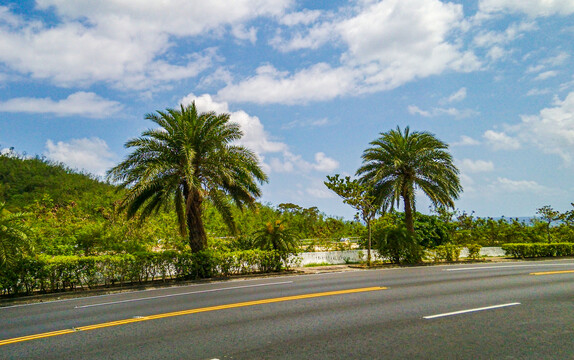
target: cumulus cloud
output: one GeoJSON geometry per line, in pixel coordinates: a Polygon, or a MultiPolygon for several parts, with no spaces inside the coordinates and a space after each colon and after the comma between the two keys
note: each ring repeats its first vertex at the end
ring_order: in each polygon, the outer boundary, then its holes
{"type": "Polygon", "coordinates": [[[265,130],[263,125],[258,117],[250,115],[243,110],[235,111],[230,111],[227,103],[214,100],[209,94],[204,94],[200,96],[189,94],[180,101],[184,106],[194,101],[199,110],[203,112],[208,111],[214,111],[217,113],[229,113],[231,121],[239,124],[244,136],[237,142],[255,152],[263,163],[266,170],[283,173],[316,171],[319,172],[330,172],[338,168],[339,163],[322,152],[319,152],[314,155],[314,162],[309,162],[303,159],[301,155],[295,154],[291,152],[288,145],[282,142],[272,140],[272,136],[265,130]],[[269,161],[265,160],[270,157],[269,161]]]}
{"type": "Polygon", "coordinates": [[[520,148],[520,142],[515,138],[509,136],[503,132],[498,132],[491,130],[487,130],[483,135],[487,142],[494,150],[515,150],[520,148]]]}
{"type": "Polygon", "coordinates": [[[574,157],[574,92],[570,92],[564,100],[556,99],[552,107],[542,109],[537,115],[523,115],[521,118],[522,122],[508,129],[514,132],[521,141],[533,144],[546,153],[559,155],[566,164],[571,164],[574,157]]]}
{"type": "Polygon", "coordinates": [[[263,104],[270,103],[280,103],[289,104],[306,103],[313,101],[329,100],[350,93],[355,87],[355,70],[343,68],[334,68],[324,63],[320,63],[292,74],[277,69],[271,65],[265,65],[257,68],[256,75],[236,84],[230,84],[218,92],[218,96],[223,99],[241,102],[251,102],[263,104]]]}
{"type": "Polygon", "coordinates": [[[14,98],[0,103],[0,112],[27,113],[36,113],[53,114],[59,116],[82,116],[96,118],[102,118],[110,116],[121,111],[123,107],[119,102],[104,99],[96,94],[91,92],[77,92],[61,100],[54,100],[50,98],[14,98]]]}
{"type": "Polygon", "coordinates": [[[55,143],[51,140],[47,140],[46,145],[46,150],[43,154],[49,159],[63,163],[71,168],[86,171],[95,175],[103,177],[108,169],[114,166],[116,155],[110,151],[106,142],[99,137],[90,138],[72,139],[68,142],[59,141],[55,143]]]}
{"type": "Polygon", "coordinates": [[[212,65],[215,53],[208,49],[178,56],[165,56],[171,46],[173,37],[195,36],[206,34],[222,37],[230,27],[230,33],[237,38],[254,42],[256,38],[256,28],[244,28],[244,23],[261,16],[279,16],[292,5],[292,0],[236,0],[231,7],[226,0],[195,2],[180,0],[170,0],[148,3],[141,7],[141,2],[132,0],[126,1],[104,0],[95,2],[87,0],[70,1],[54,0],[37,0],[37,9],[41,11],[54,11],[56,15],[54,24],[47,24],[37,21],[25,21],[5,7],[0,7],[0,61],[14,71],[39,79],[45,79],[64,86],[86,86],[98,82],[107,82],[120,88],[147,89],[157,84],[178,79],[194,77],[212,65]]]}
{"type": "Polygon", "coordinates": [[[345,11],[324,21],[315,23],[306,34],[297,33],[291,40],[276,38],[273,43],[280,50],[289,51],[307,48],[314,49],[328,42],[336,41],[346,48],[338,65],[321,63],[290,73],[281,71],[270,65],[260,66],[256,75],[230,84],[217,94],[227,100],[262,103],[284,103],[288,104],[332,99],[344,95],[351,95],[392,89],[418,78],[422,78],[448,71],[472,71],[480,68],[481,64],[473,53],[461,51],[460,44],[450,41],[451,35],[461,29],[464,18],[461,5],[433,0],[388,0],[380,2],[360,2],[353,11],[345,11]]]}

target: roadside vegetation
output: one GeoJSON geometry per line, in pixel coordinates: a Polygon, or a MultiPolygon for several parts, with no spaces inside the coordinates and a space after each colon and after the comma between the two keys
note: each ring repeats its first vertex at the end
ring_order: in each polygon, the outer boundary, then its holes
{"type": "Polygon", "coordinates": [[[390,263],[418,263],[422,261],[457,261],[464,246],[470,259],[479,260],[482,246],[502,246],[512,257],[572,256],[574,247],[574,209],[561,213],[546,204],[532,220],[480,218],[454,209],[454,201],[462,191],[447,145],[429,133],[397,129],[381,134],[363,154],[363,163],[355,177],[328,176],[325,184],[358,212],[355,221],[329,216],[315,207],[306,208],[290,203],[275,205],[257,202],[261,184],[267,180],[254,154],[248,149],[232,144],[242,135],[226,114],[198,113],[193,104],[186,108],[170,109],[145,116],[160,128],[146,131],[125,145],[133,153],[111,170],[106,181],[42,158],[20,155],[13,151],[0,155],[0,293],[6,295],[81,289],[158,281],[168,281],[278,271],[293,266],[293,255],[306,251],[347,250],[356,247],[367,250],[367,265],[371,264],[371,247],[390,263]],[[431,215],[417,212],[413,194],[420,189],[434,204],[431,215]]]}

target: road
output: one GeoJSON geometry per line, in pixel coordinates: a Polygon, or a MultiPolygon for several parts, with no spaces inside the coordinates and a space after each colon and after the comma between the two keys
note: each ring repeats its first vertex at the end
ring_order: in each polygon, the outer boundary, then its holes
{"type": "Polygon", "coordinates": [[[300,276],[288,276],[209,283],[0,308],[0,359],[7,359],[374,359],[574,359],[574,259],[564,260],[474,264],[370,270],[300,276]]]}

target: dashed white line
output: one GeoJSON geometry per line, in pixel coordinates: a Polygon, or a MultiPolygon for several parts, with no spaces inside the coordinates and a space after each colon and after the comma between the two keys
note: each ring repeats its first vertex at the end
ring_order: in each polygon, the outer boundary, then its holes
{"type": "Polygon", "coordinates": [[[258,287],[289,284],[294,282],[292,281],[283,281],[285,282],[280,282],[259,284],[230,287],[213,289],[193,291],[189,292],[164,295],[123,300],[101,303],[92,304],[79,306],[75,306],[76,309],[110,305],[124,303],[141,301],[179,296],[195,294],[215,292],[222,291],[238,289],[258,287]]]}
{"type": "Polygon", "coordinates": [[[517,302],[515,303],[511,303],[496,305],[485,307],[470,309],[452,312],[433,315],[422,317],[425,319],[433,319],[437,318],[457,315],[474,312],[489,310],[519,305],[521,304],[517,302]]]}

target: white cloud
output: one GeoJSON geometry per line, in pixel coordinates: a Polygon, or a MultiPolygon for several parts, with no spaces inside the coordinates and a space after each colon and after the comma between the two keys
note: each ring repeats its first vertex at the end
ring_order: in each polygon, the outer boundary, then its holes
{"type": "Polygon", "coordinates": [[[280,18],[279,22],[284,25],[289,26],[293,26],[302,24],[305,25],[311,24],[317,20],[321,14],[321,11],[317,10],[313,10],[305,9],[304,11],[291,13],[285,15],[280,18]]]}
{"type": "Polygon", "coordinates": [[[507,56],[510,52],[499,46],[493,46],[488,50],[487,55],[492,61],[496,61],[501,59],[507,56]]]}
{"type": "Polygon", "coordinates": [[[304,194],[303,192],[302,196],[310,196],[314,198],[323,199],[328,199],[337,198],[336,194],[325,186],[324,180],[320,179],[310,179],[309,185],[305,187],[304,194]]]}
{"type": "Polygon", "coordinates": [[[455,117],[457,119],[462,119],[475,116],[479,113],[471,109],[466,109],[446,108],[434,108],[430,111],[423,110],[418,107],[414,105],[410,105],[408,108],[409,113],[415,115],[420,115],[424,117],[430,117],[445,116],[443,115],[455,117]]]}
{"type": "Polygon", "coordinates": [[[350,93],[355,86],[355,77],[353,69],[334,68],[324,63],[319,63],[292,75],[278,70],[270,65],[261,66],[257,70],[256,75],[237,84],[230,84],[218,92],[218,96],[223,99],[241,102],[251,102],[263,104],[268,103],[282,103],[289,104],[306,103],[313,101],[329,100],[350,93]]]}
{"type": "Polygon", "coordinates": [[[322,119],[310,120],[295,120],[288,123],[282,126],[281,129],[290,129],[298,127],[306,127],[311,128],[318,127],[322,127],[330,124],[329,119],[327,118],[320,118],[322,119]]]}
{"type": "Polygon", "coordinates": [[[244,40],[248,40],[251,44],[255,44],[257,39],[257,32],[256,28],[252,27],[248,28],[247,30],[243,24],[239,24],[234,26],[233,27],[231,32],[237,39],[244,40]]]}
{"type": "Polygon", "coordinates": [[[339,167],[339,163],[335,160],[326,156],[324,153],[320,152],[314,155],[315,160],[314,164],[303,159],[301,155],[294,154],[289,151],[285,151],[281,154],[283,158],[274,157],[271,159],[270,166],[272,170],[281,173],[290,173],[295,172],[306,173],[313,171],[328,173],[333,171],[339,167]]]}
{"type": "Polygon", "coordinates": [[[465,159],[458,161],[457,165],[461,172],[466,173],[474,173],[489,172],[494,170],[494,165],[492,161],[478,160],[465,159]]]}
{"type": "Polygon", "coordinates": [[[535,30],[538,28],[534,22],[522,22],[520,23],[514,23],[509,26],[506,30],[501,32],[493,31],[481,31],[474,39],[474,44],[479,47],[491,47],[495,45],[504,45],[509,43],[523,36],[526,32],[535,30]]]}
{"type": "Polygon", "coordinates": [[[106,82],[120,88],[139,89],[148,89],[159,83],[194,77],[212,65],[215,54],[211,51],[202,51],[175,56],[166,56],[174,38],[203,35],[222,36],[229,30],[236,38],[255,42],[257,29],[243,27],[246,22],[261,16],[279,16],[292,5],[292,0],[236,0],[231,7],[226,0],[214,0],[201,2],[181,0],[168,0],[160,2],[149,2],[144,6],[137,0],[118,1],[114,0],[89,1],[37,0],[37,10],[44,11],[53,10],[57,15],[53,24],[45,24],[38,21],[26,21],[10,12],[9,8],[0,6],[0,61],[14,71],[39,79],[46,79],[58,85],[71,86],[78,85],[87,86],[97,82],[106,82]]]}
{"type": "Polygon", "coordinates": [[[72,139],[68,142],[59,141],[55,143],[51,140],[47,140],[46,145],[46,151],[44,154],[48,159],[63,163],[71,168],[82,170],[103,177],[108,169],[115,165],[115,161],[116,155],[110,151],[106,142],[99,138],[84,138],[80,139],[72,139]]]}
{"type": "Polygon", "coordinates": [[[520,148],[520,142],[515,138],[510,137],[506,133],[502,132],[496,132],[492,130],[487,130],[483,135],[489,145],[495,150],[515,150],[520,148]]]}
{"type": "Polygon", "coordinates": [[[241,110],[232,112],[226,102],[220,102],[216,101],[208,94],[197,96],[190,94],[180,101],[184,106],[194,101],[200,112],[211,111],[218,113],[229,113],[231,121],[239,124],[244,136],[237,142],[255,152],[264,164],[266,170],[284,173],[288,173],[297,171],[306,173],[311,171],[324,172],[330,172],[338,168],[339,163],[322,152],[315,153],[313,163],[304,160],[301,155],[295,154],[290,151],[288,145],[282,142],[271,140],[271,135],[264,130],[264,127],[258,117],[249,115],[245,111],[241,110]],[[266,161],[267,156],[272,159],[266,161]]]}
{"type": "Polygon", "coordinates": [[[413,115],[420,115],[424,117],[431,117],[432,115],[430,112],[422,110],[417,106],[413,105],[409,105],[408,108],[408,112],[413,115]]]}
{"type": "Polygon", "coordinates": [[[322,172],[329,172],[333,171],[339,167],[339,163],[335,160],[326,156],[324,152],[319,152],[315,154],[314,159],[315,157],[315,163],[311,165],[313,166],[314,170],[322,172]]]}
{"type": "Polygon", "coordinates": [[[556,99],[553,107],[546,108],[542,109],[538,115],[525,115],[521,117],[522,122],[509,128],[509,130],[515,132],[522,142],[534,144],[544,152],[551,154],[556,154],[560,156],[566,164],[570,164],[574,158],[574,92],[570,92],[564,100],[556,99]]]}
{"type": "Polygon", "coordinates": [[[460,141],[452,143],[451,145],[454,146],[473,146],[482,144],[480,142],[480,141],[474,139],[468,136],[464,135],[462,135],[460,141]]]}
{"type": "Polygon", "coordinates": [[[463,100],[465,99],[467,95],[467,91],[466,87],[463,87],[456,92],[449,96],[447,100],[446,101],[450,103],[454,102],[458,102],[463,100]]]}
{"type": "Polygon", "coordinates": [[[518,12],[524,13],[532,17],[556,15],[569,15],[574,13],[574,3],[570,0],[480,0],[479,5],[480,12],[490,13],[503,12],[509,12],[513,13],[518,12]]]}
{"type": "Polygon", "coordinates": [[[558,73],[559,72],[551,70],[553,71],[547,71],[539,74],[539,75],[534,79],[539,81],[548,79],[554,77],[558,75],[558,73]]]}
{"type": "Polygon", "coordinates": [[[303,49],[314,49],[326,43],[341,43],[348,50],[341,56],[339,65],[320,63],[290,73],[282,72],[270,65],[260,67],[255,76],[232,83],[218,93],[220,97],[227,100],[262,103],[284,103],[288,104],[327,100],[342,96],[393,89],[413,80],[439,74],[449,70],[456,71],[471,71],[479,69],[481,64],[473,53],[461,51],[459,42],[450,42],[451,36],[462,28],[464,19],[461,5],[431,0],[389,0],[381,2],[360,2],[353,11],[346,10],[324,22],[320,22],[311,27],[306,34],[297,33],[289,41],[277,37],[272,44],[283,51],[303,49]]]}
{"type": "Polygon", "coordinates": [[[123,107],[119,102],[107,100],[94,93],[88,92],[77,92],[70,95],[65,99],[57,101],[47,98],[14,98],[0,103],[0,112],[29,113],[39,113],[54,114],[58,116],[82,116],[96,118],[103,118],[108,117],[121,111],[123,107]]]}
{"type": "Polygon", "coordinates": [[[526,95],[528,96],[532,96],[545,95],[550,93],[551,91],[551,90],[547,88],[543,89],[534,88],[530,90],[529,90],[526,95]]]}
{"type": "Polygon", "coordinates": [[[514,192],[535,193],[539,193],[548,191],[548,188],[537,183],[538,182],[527,180],[510,180],[512,179],[498,177],[496,181],[492,182],[489,186],[489,188],[495,191],[500,192],[514,192]]]}

